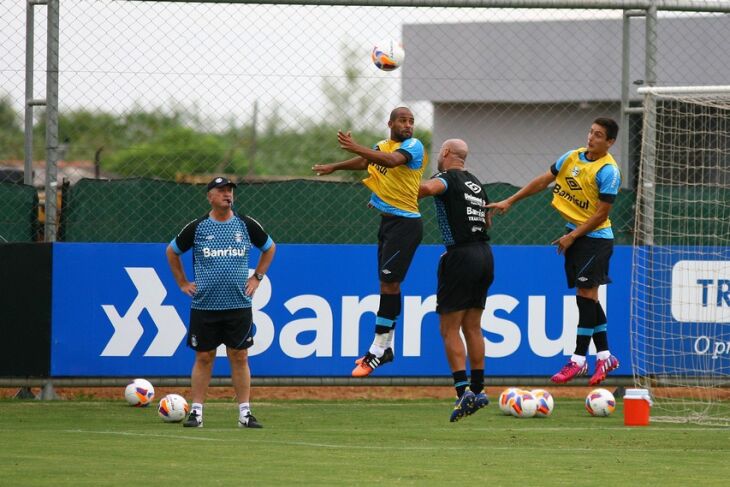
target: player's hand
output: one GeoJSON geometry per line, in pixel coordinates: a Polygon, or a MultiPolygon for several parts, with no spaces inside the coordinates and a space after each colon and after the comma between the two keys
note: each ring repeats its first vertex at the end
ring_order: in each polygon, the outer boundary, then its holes
{"type": "Polygon", "coordinates": [[[490,210],[490,214],[495,213],[500,214],[504,214],[511,208],[511,203],[507,200],[503,200],[498,202],[487,204],[486,208],[490,210]]]}
{"type": "Polygon", "coordinates": [[[316,164],[311,168],[318,176],[330,174],[334,172],[334,165],[330,164],[316,164]]]}
{"type": "Polygon", "coordinates": [[[552,244],[557,246],[557,253],[562,254],[574,243],[576,238],[570,232],[553,241],[552,244]]]}
{"type": "Polygon", "coordinates": [[[186,282],[186,283],[180,286],[181,291],[187,295],[191,297],[192,297],[196,294],[197,290],[197,288],[195,282],[186,282]]]}
{"type": "Polygon", "coordinates": [[[261,282],[253,275],[248,279],[245,290],[245,294],[250,297],[252,297],[259,286],[261,282]]]}
{"type": "Polygon", "coordinates": [[[338,142],[341,148],[349,152],[354,152],[354,150],[358,145],[353,138],[350,131],[346,132],[338,131],[337,138],[338,138],[338,142]]]}

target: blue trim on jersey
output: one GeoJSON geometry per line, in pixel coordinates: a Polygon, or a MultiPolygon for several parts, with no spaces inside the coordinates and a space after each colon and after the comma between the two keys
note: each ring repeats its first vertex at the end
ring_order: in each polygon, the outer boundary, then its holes
{"type": "Polygon", "coordinates": [[[270,236],[269,236],[266,242],[260,247],[258,248],[263,252],[265,252],[269,250],[274,243],[274,242],[270,236]]]}
{"type": "Polygon", "coordinates": [[[559,171],[562,165],[570,154],[574,151],[572,149],[561,156],[556,160],[555,165],[556,169],[559,171]]]}
{"type": "Polygon", "coordinates": [[[580,327],[580,325],[577,329],[577,335],[580,336],[592,336],[594,332],[594,328],[588,328],[580,327]]]}
{"type": "Polygon", "coordinates": [[[381,212],[391,214],[397,216],[409,218],[420,218],[422,214],[411,212],[397,208],[387,203],[377,196],[376,194],[372,193],[369,203],[375,208],[381,212]]]}
{"type": "Polygon", "coordinates": [[[445,187],[443,191],[440,193],[446,192],[444,191],[448,190],[448,183],[444,178],[440,177],[436,177],[435,179],[437,179],[443,183],[445,187]]]}
{"type": "Polygon", "coordinates": [[[448,220],[445,205],[441,198],[433,198],[436,210],[436,215],[439,229],[445,246],[453,245],[455,242],[448,220]]]}
{"type": "Polygon", "coordinates": [[[177,237],[170,242],[170,245],[174,252],[178,255],[182,255],[183,253],[179,248],[177,245],[176,241],[177,237]]]}
{"type": "MultiPolygon", "coordinates": [[[[614,234],[611,226],[603,229],[593,231],[585,235],[586,236],[593,238],[614,239],[614,234]]],[[[574,230],[578,226],[571,223],[566,222],[566,227],[570,230],[574,230]]]]}
{"type": "Polygon", "coordinates": [[[599,190],[599,194],[604,194],[617,195],[621,184],[621,177],[620,172],[617,167],[612,164],[607,164],[600,169],[596,175],[596,180],[599,190]]]}
{"type": "Polygon", "coordinates": [[[419,169],[422,167],[425,150],[421,140],[414,138],[410,138],[401,142],[400,147],[396,151],[402,150],[408,152],[411,156],[411,160],[406,165],[411,169],[419,169]]]}
{"type": "Polygon", "coordinates": [[[606,332],[607,330],[607,324],[604,324],[594,327],[594,333],[606,332]]]}

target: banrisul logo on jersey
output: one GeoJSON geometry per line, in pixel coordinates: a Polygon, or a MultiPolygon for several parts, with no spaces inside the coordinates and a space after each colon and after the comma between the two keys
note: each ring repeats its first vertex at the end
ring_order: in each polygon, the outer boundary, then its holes
{"type": "MultiPolygon", "coordinates": [[[[189,376],[194,354],[184,343],[191,299],[179,290],[166,262],[164,244],[54,244],[54,284],[52,372],[54,376],[189,376]],[[93,262],[94,265],[78,266],[77,262],[93,262]]],[[[372,340],[375,316],[380,302],[375,268],[377,249],[376,245],[280,245],[272,266],[253,297],[254,345],[249,349],[254,376],[349,376],[354,359],[363,354],[372,340]]],[[[493,376],[548,375],[561,366],[573,350],[578,316],[574,293],[565,287],[562,256],[556,255],[553,247],[499,247],[494,248],[496,275],[482,319],[488,369],[493,376]]],[[[437,376],[448,372],[435,306],[436,269],[443,246],[420,246],[402,288],[403,310],[396,323],[395,362],[375,372],[381,376],[437,376]]],[[[628,284],[616,279],[614,284],[600,289],[600,299],[608,314],[612,353],[628,358],[628,284]]],[[[611,265],[617,276],[629,275],[630,249],[617,247],[611,265]]],[[[213,374],[224,375],[230,373],[222,347],[213,374]]],[[[192,278],[191,252],[182,257],[188,277],[192,278]]],[[[255,267],[258,251],[253,251],[251,266],[255,267]]]]}
{"type": "Polygon", "coordinates": [[[227,257],[238,256],[242,257],[245,256],[245,248],[235,248],[231,246],[225,249],[211,249],[205,246],[202,250],[203,257],[227,257]]]}

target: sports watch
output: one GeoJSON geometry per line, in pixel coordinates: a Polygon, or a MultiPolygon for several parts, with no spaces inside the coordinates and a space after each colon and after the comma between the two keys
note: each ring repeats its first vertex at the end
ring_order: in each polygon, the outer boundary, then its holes
{"type": "Polygon", "coordinates": [[[264,278],[264,274],[258,273],[254,273],[253,275],[258,281],[262,281],[264,278]]]}

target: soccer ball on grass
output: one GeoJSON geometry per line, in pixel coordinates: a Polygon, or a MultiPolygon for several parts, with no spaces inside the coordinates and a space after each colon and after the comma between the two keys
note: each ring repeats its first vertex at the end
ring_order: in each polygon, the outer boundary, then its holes
{"type": "Polygon", "coordinates": [[[166,422],[174,423],[182,421],[187,415],[190,409],[188,403],[183,396],[176,394],[168,394],[160,400],[158,408],[158,413],[162,420],[166,422]]]}
{"type": "Polygon", "coordinates": [[[531,391],[537,402],[536,414],[534,415],[537,417],[546,417],[550,416],[554,408],[554,400],[551,394],[547,390],[541,389],[536,389],[531,391]]]}
{"type": "Polygon", "coordinates": [[[154,398],[154,389],[151,383],[147,380],[138,378],[133,380],[131,383],[126,386],[125,393],[125,398],[130,406],[141,407],[147,406],[154,398]]]}
{"type": "Polygon", "coordinates": [[[615,398],[611,392],[602,388],[598,388],[593,390],[586,396],[585,405],[586,410],[593,416],[609,416],[615,410],[616,404],[615,398]]]}

